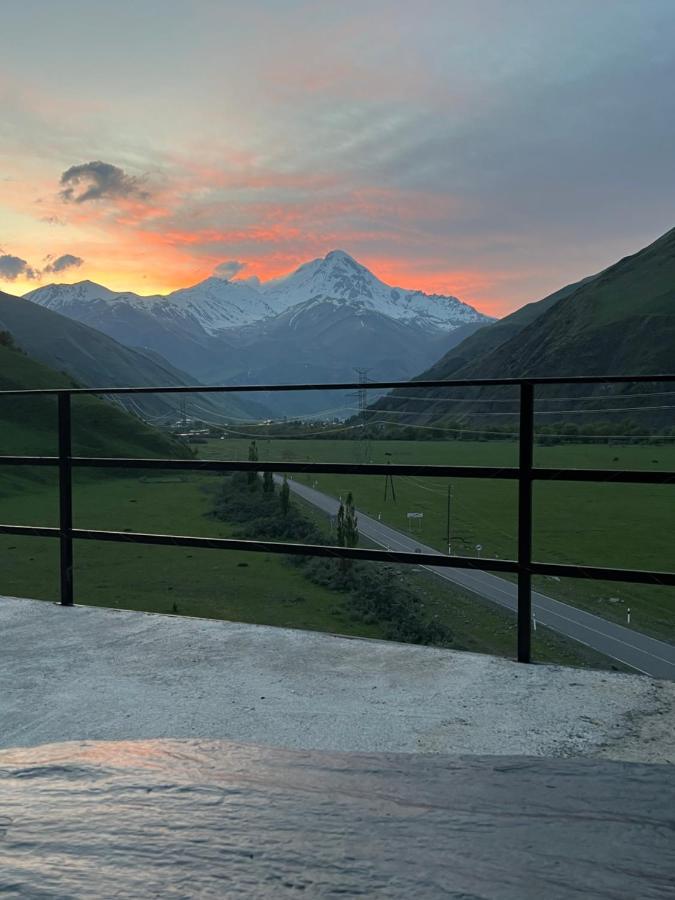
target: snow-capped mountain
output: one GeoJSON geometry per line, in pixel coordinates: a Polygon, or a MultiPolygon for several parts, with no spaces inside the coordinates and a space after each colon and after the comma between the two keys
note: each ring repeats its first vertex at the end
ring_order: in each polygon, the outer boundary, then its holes
{"type": "Polygon", "coordinates": [[[52,284],[32,291],[25,295],[27,299],[58,312],[70,315],[69,311],[84,303],[103,301],[109,305],[115,305],[118,317],[125,307],[149,314],[157,318],[183,324],[191,329],[203,330],[207,335],[216,335],[224,329],[239,327],[272,316],[275,312],[259,291],[242,283],[210,277],[196,285],[164,295],[143,296],[130,292],[116,292],[90,281],[83,281],[72,285],[52,284]]]}
{"type": "Polygon", "coordinates": [[[435,295],[389,286],[344,251],[334,250],[322,258],[305,263],[289,276],[263,284],[260,289],[273,307],[280,311],[312,299],[330,298],[339,301],[347,301],[359,308],[380,313],[397,321],[414,324],[431,331],[449,331],[466,324],[491,321],[487,317],[453,296],[435,295]]]}
{"type": "MultiPolygon", "coordinates": [[[[211,336],[268,319],[292,307],[310,300],[331,300],[340,305],[347,303],[357,312],[361,309],[379,313],[399,322],[410,323],[430,331],[450,331],[467,324],[489,322],[490,318],[453,296],[433,295],[387,285],[344,251],[337,250],[304,264],[288,276],[257,285],[211,277],[193,286],[164,295],[141,296],[132,292],[116,292],[90,281],[73,284],[50,284],[25,294],[27,299],[61,313],[79,318],[82,305],[97,301],[116,306],[116,319],[121,317],[125,308],[149,314],[158,319],[178,323],[211,336]]],[[[99,302],[98,315],[102,308],[99,302]]]]}
{"type": "MultiPolygon", "coordinates": [[[[141,299],[138,295],[127,292],[116,292],[89,280],[85,280],[73,284],[61,283],[52,283],[33,290],[24,295],[24,298],[57,312],[69,315],[68,308],[83,302],[89,302],[101,299],[111,301],[121,297],[125,297],[141,299]]],[[[143,299],[152,300],[148,297],[143,299]]]]}
{"type": "Polygon", "coordinates": [[[175,291],[165,298],[167,309],[174,309],[178,315],[191,316],[208,334],[215,335],[226,329],[235,328],[268,318],[274,315],[275,311],[259,290],[244,283],[224,280],[216,277],[210,277],[192,287],[175,291]]]}
{"type": "MultiPolygon", "coordinates": [[[[191,287],[167,294],[144,297],[131,292],[115,292],[87,280],[73,285],[51,284],[26,293],[25,298],[81,322],[131,347],[157,352],[176,366],[204,382],[242,383],[246,382],[273,383],[344,381],[353,376],[353,367],[367,365],[376,380],[408,379],[432,364],[459,341],[492,319],[456,298],[390,287],[343,251],[332,251],[323,258],[308,262],[286,277],[261,284],[211,277],[191,287]]],[[[276,393],[274,403],[288,402],[284,412],[300,412],[298,395],[284,399],[276,393]]],[[[317,398],[317,409],[327,408],[324,399],[317,398]]]]}

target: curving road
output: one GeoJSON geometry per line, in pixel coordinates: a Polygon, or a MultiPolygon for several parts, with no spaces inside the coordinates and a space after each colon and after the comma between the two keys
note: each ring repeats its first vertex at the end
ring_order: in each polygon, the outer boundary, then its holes
{"type": "MultiPolygon", "coordinates": [[[[613,623],[540,593],[532,592],[532,608],[536,623],[541,624],[650,676],[675,681],[675,646],[613,623]]],[[[515,584],[490,573],[442,567],[423,566],[429,571],[511,611],[517,609],[517,589],[515,584]]],[[[413,552],[418,549],[423,552],[441,555],[438,551],[358,511],[360,533],[371,541],[389,549],[413,552]]],[[[330,516],[337,515],[339,503],[335,498],[289,478],[289,487],[296,494],[330,516]]]]}

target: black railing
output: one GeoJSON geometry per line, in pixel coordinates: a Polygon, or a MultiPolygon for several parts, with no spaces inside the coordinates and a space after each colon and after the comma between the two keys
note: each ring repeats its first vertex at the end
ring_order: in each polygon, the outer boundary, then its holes
{"type": "Polygon", "coordinates": [[[0,391],[0,400],[7,396],[55,395],[58,399],[58,456],[0,456],[0,466],[55,466],[59,472],[59,527],[0,524],[0,533],[24,536],[54,537],[60,540],[60,596],[63,607],[74,605],[73,566],[73,540],[83,540],[177,546],[362,560],[512,573],[517,575],[517,659],[522,662],[531,662],[531,576],[540,575],[675,586],[675,573],[538,562],[532,560],[532,507],[533,481],[547,481],[653,484],[675,484],[675,471],[534,468],[533,460],[535,435],[534,424],[535,386],[541,385],[675,382],[675,374],[630,376],[594,376],[399,382],[368,382],[368,390],[393,390],[402,388],[435,389],[517,385],[520,391],[519,462],[517,467],[363,464],[239,461],[73,457],[71,446],[71,397],[79,395],[121,395],[143,393],[225,393],[313,391],[320,390],[356,391],[364,388],[361,383],[323,384],[195,386],[173,387],[41,389],[0,391]],[[498,560],[438,554],[249,540],[94,530],[74,528],[72,508],[72,467],[87,468],[171,469],[175,470],[285,472],[510,479],[518,481],[518,551],[516,560],[498,560]]]}

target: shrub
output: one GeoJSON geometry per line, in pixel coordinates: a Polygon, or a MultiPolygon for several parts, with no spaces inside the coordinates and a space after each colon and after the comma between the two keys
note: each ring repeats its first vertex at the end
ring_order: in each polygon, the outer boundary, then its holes
{"type": "MultiPolygon", "coordinates": [[[[314,583],[344,595],[345,609],[352,618],[368,624],[380,623],[387,639],[419,644],[449,644],[453,637],[448,627],[426,618],[419,598],[402,581],[400,569],[389,565],[356,562],[346,567],[336,560],[304,556],[291,556],[288,564],[301,568],[304,576],[314,583]]],[[[238,525],[241,536],[261,540],[294,541],[325,546],[326,541],[321,531],[290,501],[285,511],[274,493],[252,490],[247,475],[239,473],[225,479],[216,501],[214,514],[229,523],[238,525]]]]}

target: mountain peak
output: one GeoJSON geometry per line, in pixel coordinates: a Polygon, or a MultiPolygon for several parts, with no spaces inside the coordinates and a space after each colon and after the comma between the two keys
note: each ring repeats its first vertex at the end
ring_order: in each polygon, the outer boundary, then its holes
{"type": "Polygon", "coordinates": [[[261,290],[271,306],[280,312],[311,300],[329,300],[351,305],[354,310],[364,308],[400,321],[404,321],[430,331],[451,331],[463,324],[487,322],[491,320],[455,297],[439,295],[430,296],[421,291],[413,291],[390,286],[381,280],[344,250],[334,249],[324,256],[303,264],[289,275],[263,284],[261,290]]]}
{"type": "Polygon", "coordinates": [[[73,283],[53,282],[30,291],[23,295],[25,299],[37,302],[56,311],[61,311],[62,304],[66,306],[75,298],[81,301],[88,301],[100,299],[110,300],[118,297],[120,293],[111,290],[104,286],[90,280],[83,280],[73,283]]]}
{"type": "Polygon", "coordinates": [[[321,260],[316,260],[319,264],[317,268],[317,272],[323,273],[327,272],[331,278],[348,276],[352,278],[357,277],[369,280],[380,281],[368,269],[349,254],[342,250],[337,249],[331,251],[321,260]]]}
{"type": "Polygon", "coordinates": [[[324,262],[335,261],[345,261],[359,265],[353,257],[345,251],[339,249],[335,249],[328,252],[324,258],[324,262]]]}

